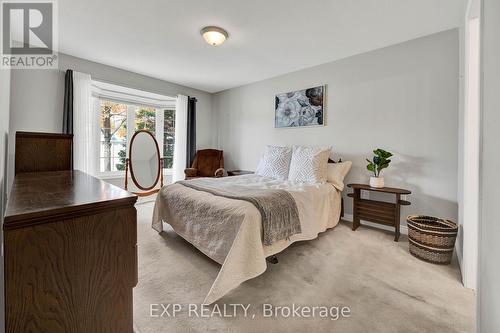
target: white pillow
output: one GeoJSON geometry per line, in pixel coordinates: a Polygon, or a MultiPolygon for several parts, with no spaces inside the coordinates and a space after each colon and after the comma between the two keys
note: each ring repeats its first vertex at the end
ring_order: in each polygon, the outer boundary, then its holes
{"type": "Polygon", "coordinates": [[[324,183],[327,179],[327,167],[328,161],[331,151],[331,147],[311,147],[293,146],[293,150],[288,180],[303,183],[324,183]]]}
{"type": "Polygon", "coordinates": [[[327,168],[327,181],[332,184],[341,192],[344,188],[344,179],[347,174],[350,170],[352,165],[352,161],[346,161],[344,162],[332,163],[328,163],[327,168]]]}
{"type": "Polygon", "coordinates": [[[265,149],[263,156],[262,156],[256,171],[256,174],[261,176],[273,178],[279,180],[286,180],[288,177],[290,162],[292,154],[292,149],[289,147],[284,147],[268,145],[265,149]]]}

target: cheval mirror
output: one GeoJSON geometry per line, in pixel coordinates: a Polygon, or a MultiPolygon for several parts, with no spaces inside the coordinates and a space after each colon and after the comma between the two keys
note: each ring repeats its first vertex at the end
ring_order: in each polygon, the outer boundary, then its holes
{"type": "Polygon", "coordinates": [[[131,179],[136,187],[145,192],[131,192],[139,196],[145,196],[157,193],[163,185],[163,160],[160,156],[158,144],[153,134],[146,130],[139,130],[134,133],[131,140],[129,150],[129,156],[126,160],[125,177],[125,190],[128,190],[128,172],[130,168],[131,179]],[[155,188],[159,181],[160,183],[160,188],[155,188]]]}

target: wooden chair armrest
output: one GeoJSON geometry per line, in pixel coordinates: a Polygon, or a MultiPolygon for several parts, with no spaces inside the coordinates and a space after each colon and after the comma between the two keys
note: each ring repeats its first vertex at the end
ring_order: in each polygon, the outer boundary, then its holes
{"type": "Polygon", "coordinates": [[[195,168],[186,168],[184,171],[184,172],[187,178],[188,177],[196,177],[198,173],[198,170],[195,168]]]}
{"type": "Polygon", "coordinates": [[[222,168],[220,168],[215,171],[215,176],[216,178],[223,177],[225,172],[226,171],[222,168]]]}

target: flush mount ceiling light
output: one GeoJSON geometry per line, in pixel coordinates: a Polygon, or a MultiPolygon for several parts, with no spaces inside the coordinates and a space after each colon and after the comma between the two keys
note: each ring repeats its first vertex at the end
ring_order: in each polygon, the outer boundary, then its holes
{"type": "Polygon", "coordinates": [[[207,43],[213,46],[217,46],[222,44],[228,38],[228,34],[224,29],[214,26],[209,26],[205,27],[200,31],[203,37],[207,43]]]}

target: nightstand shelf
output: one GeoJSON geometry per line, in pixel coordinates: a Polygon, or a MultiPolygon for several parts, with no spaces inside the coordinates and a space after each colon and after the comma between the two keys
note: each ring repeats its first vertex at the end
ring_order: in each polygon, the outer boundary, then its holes
{"type": "Polygon", "coordinates": [[[253,171],[241,170],[230,170],[232,171],[227,171],[228,176],[238,176],[247,174],[251,174],[255,173],[253,171]]]}
{"type": "Polygon", "coordinates": [[[353,193],[349,193],[347,196],[353,198],[353,222],[352,231],[356,230],[360,225],[360,219],[388,226],[393,226],[395,229],[395,241],[399,241],[400,231],[400,209],[402,205],[405,206],[412,204],[408,201],[401,199],[401,195],[406,195],[411,194],[411,191],[403,189],[386,187],[380,188],[373,188],[366,184],[348,184],[347,186],[353,189],[353,193]],[[395,195],[395,200],[393,203],[361,198],[361,191],[369,191],[387,193],[395,195]]]}

